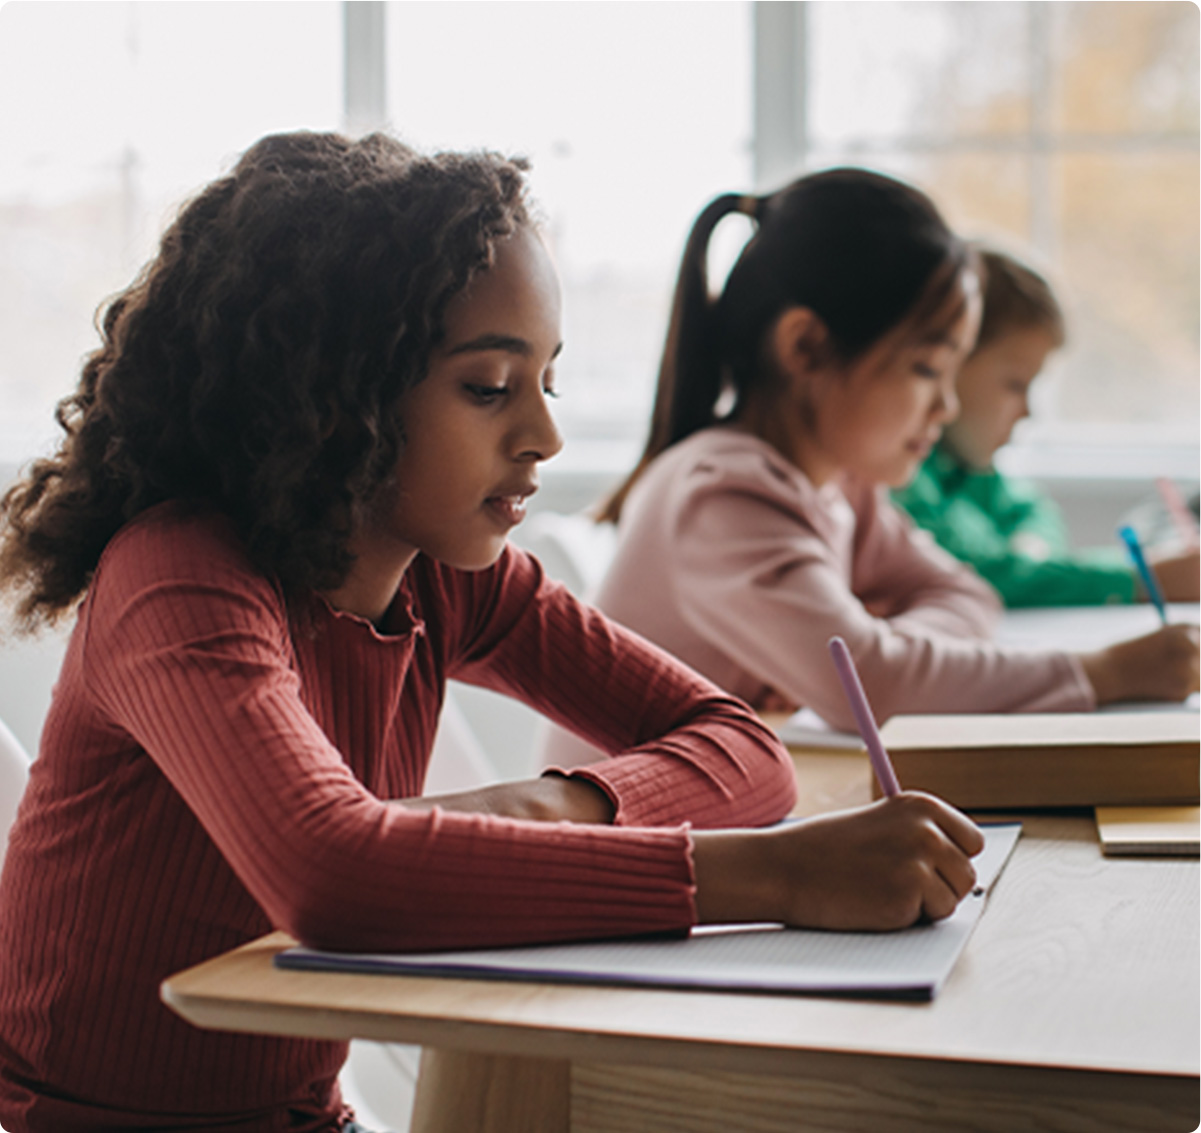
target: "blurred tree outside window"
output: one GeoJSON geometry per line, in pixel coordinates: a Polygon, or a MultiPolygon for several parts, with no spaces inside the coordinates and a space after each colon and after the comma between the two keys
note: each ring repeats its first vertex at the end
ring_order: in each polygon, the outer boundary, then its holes
{"type": "Polygon", "coordinates": [[[1174,1],[1057,2],[833,2],[757,6],[759,19],[778,20],[793,7],[798,121],[788,144],[770,154],[772,186],[805,171],[846,163],[862,164],[909,179],[931,193],[956,229],[1028,256],[1049,276],[1068,312],[1068,342],[1034,388],[1035,418],[1018,432],[1025,440],[1115,446],[1179,446],[1188,452],[1186,473],[1194,478],[1201,386],[1198,370],[1200,257],[1198,6],[1174,1]]]}

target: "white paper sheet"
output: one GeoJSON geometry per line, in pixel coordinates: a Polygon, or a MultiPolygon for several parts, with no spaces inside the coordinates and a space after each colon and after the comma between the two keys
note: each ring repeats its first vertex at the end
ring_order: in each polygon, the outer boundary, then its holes
{"type": "Polygon", "coordinates": [[[866,748],[862,739],[857,733],[840,732],[832,727],[811,708],[806,707],[798,710],[787,718],[778,729],[779,738],[785,743],[817,749],[829,749],[864,752],[866,748]]]}

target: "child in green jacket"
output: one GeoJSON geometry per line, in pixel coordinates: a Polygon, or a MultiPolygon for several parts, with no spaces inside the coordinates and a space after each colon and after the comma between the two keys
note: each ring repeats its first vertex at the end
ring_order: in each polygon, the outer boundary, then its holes
{"type": "MultiPolygon", "coordinates": [[[[992,463],[996,452],[1007,443],[1017,422],[1029,414],[1028,392],[1049,354],[1065,342],[1063,313],[1047,282],[1031,269],[1000,252],[979,249],[986,272],[983,317],[976,345],[960,371],[956,388],[962,408],[911,483],[894,494],[898,503],[947,550],[970,564],[998,590],[1007,607],[1088,605],[1142,600],[1146,598],[1127,558],[1118,547],[1073,551],[1058,506],[1032,485],[1005,477],[992,463]]],[[[1151,556],[1152,565],[1168,601],[1198,601],[1199,558],[1196,548],[1151,556]]]]}

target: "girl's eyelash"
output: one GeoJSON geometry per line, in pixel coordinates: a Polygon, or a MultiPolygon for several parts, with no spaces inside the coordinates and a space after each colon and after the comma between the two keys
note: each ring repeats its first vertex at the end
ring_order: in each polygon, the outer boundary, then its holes
{"type": "MultiPolygon", "coordinates": [[[[494,386],[477,383],[465,382],[462,387],[469,395],[484,403],[495,401],[508,394],[509,386],[494,386]]],[[[543,395],[550,398],[556,398],[560,396],[559,391],[553,386],[543,386],[543,395]]]]}
{"type": "Polygon", "coordinates": [[[472,383],[465,383],[464,388],[470,395],[482,401],[492,401],[508,393],[507,387],[490,386],[472,383]]]}

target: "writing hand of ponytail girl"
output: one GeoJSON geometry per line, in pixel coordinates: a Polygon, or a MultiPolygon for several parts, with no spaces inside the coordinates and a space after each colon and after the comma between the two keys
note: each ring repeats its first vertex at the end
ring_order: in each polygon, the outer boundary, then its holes
{"type": "Polygon", "coordinates": [[[1100,705],[1117,702],[1158,700],[1181,701],[1199,690],[1199,633],[1197,625],[1169,624],[1148,635],[1120,643],[1082,656],[1081,661],[1100,705]]]}

